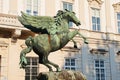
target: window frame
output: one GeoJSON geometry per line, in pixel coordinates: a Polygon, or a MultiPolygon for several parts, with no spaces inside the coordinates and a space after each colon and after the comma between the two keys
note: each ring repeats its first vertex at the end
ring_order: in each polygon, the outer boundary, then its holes
{"type": "Polygon", "coordinates": [[[66,9],[72,11],[73,11],[73,7],[73,3],[63,1],[62,4],[63,2],[63,10],[66,9]],[[64,4],[68,5],[66,6],[68,7],[64,8],[64,4]],[[70,7],[69,6],[72,6],[70,10],[70,7]]]}
{"type": "Polygon", "coordinates": [[[120,62],[117,62],[117,70],[120,74],[120,62]]]}
{"type": "Polygon", "coordinates": [[[26,4],[25,2],[26,6],[25,13],[26,11],[26,13],[31,15],[35,15],[35,16],[39,14],[39,0],[37,0],[37,1],[36,5],[34,0],[30,0],[29,4],[28,1],[29,0],[26,0],[26,4]],[[36,6],[36,11],[35,9],[36,6]]]}
{"type": "Polygon", "coordinates": [[[64,66],[64,69],[70,70],[77,70],[76,63],[76,58],[66,58],[63,60],[65,60],[64,66]],[[72,59],[75,61],[73,62],[72,63],[72,59]],[[69,62],[66,61],[67,60],[69,60],[69,62]],[[72,64],[73,64],[73,65],[72,66],[72,64]],[[67,69],[67,68],[68,68],[69,69],[67,69]]]}
{"type": "Polygon", "coordinates": [[[99,8],[95,8],[91,7],[91,22],[92,30],[95,31],[99,31],[100,33],[101,29],[101,22],[100,9],[99,8]],[[93,25],[93,17],[95,18],[95,23],[93,25]],[[99,19],[99,25],[97,20],[97,19],[99,19]],[[93,10],[95,12],[93,16],[93,14],[93,10]],[[97,13],[98,10],[98,15],[96,15],[97,13]],[[96,25],[95,26],[95,27],[92,26],[96,25]]]}
{"type": "MultiPolygon", "coordinates": [[[[73,3],[63,1],[62,3],[63,7],[63,10],[67,9],[68,10],[73,11],[73,3]],[[65,9],[64,6],[66,3],[67,7],[65,9]],[[71,9],[70,7],[71,5],[71,9]]],[[[69,28],[73,27],[73,22],[69,22],[69,28]]]]}
{"type": "Polygon", "coordinates": [[[3,0],[0,0],[0,12],[2,12],[3,4],[3,0]]]}
{"type": "Polygon", "coordinates": [[[37,57],[26,57],[28,61],[28,64],[25,69],[25,80],[34,80],[31,78],[36,77],[37,79],[37,75],[39,74],[39,58],[37,57]],[[34,65],[33,66],[34,61],[32,60],[36,59],[38,61],[36,63],[38,64],[34,65]],[[32,70],[36,71],[38,71],[34,73],[32,70]],[[36,70],[33,69],[37,68],[36,69],[36,70]]]}
{"type": "Polygon", "coordinates": [[[120,17],[120,12],[117,12],[116,15],[116,19],[117,27],[117,31],[120,35],[120,18],[118,21],[118,13],[119,15],[119,19],[120,17]],[[118,23],[119,23],[119,24],[118,25],[118,23]]]}
{"type": "Polygon", "coordinates": [[[116,67],[117,67],[116,70],[117,68],[117,73],[116,73],[118,78],[119,76],[120,78],[120,61],[118,61],[116,67]]]}
{"type": "Polygon", "coordinates": [[[2,58],[0,54],[0,56],[0,77],[1,75],[1,66],[2,58]]]}
{"type": "Polygon", "coordinates": [[[101,78],[103,77],[104,79],[105,80],[106,80],[105,67],[105,61],[101,59],[95,59],[94,62],[94,68],[95,76],[95,80],[104,80],[101,78]],[[103,62],[103,66],[101,66],[101,60],[103,62]],[[104,70],[104,73],[101,71],[104,70]],[[99,79],[98,79],[97,74],[99,77],[99,79]],[[98,61],[98,63],[95,62],[98,61]],[[99,73],[97,73],[98,70],[99,73]],[[97,71],[96,72],[96,70],[97,70],[97,71]],[[103,76],[104,75],[104,78],[103,76]]]}

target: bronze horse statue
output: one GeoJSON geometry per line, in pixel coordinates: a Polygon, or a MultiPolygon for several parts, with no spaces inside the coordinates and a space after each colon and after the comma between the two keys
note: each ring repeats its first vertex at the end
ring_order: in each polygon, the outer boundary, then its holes
{"type": "Polygon", "coordinates": [[[86,40],[86,38],[79,33],[79,30],[69,31],[69,25],[68,27],[69,21],[70,21],[74,22],[77,26],[80,25],[80,22],[75,15],[75,13],[71,11],[65,10],[66,11],[59,10],[56,16],[55,17],[43,16],[34,16],[28,15],[22,12],[22,17],[18,17],[19,20],[24,26],[25,27],[36,33],[38,33],[38,36],[32,37],[31,36],[29,37],[25,40],[25,44],[27,45],[27,48],[26,48],[21,51],[20,58],[20,64],[22,68],[25,68],[26,64],[27,66],[27,61],[25,55],[33,50],[39,57],[39,63],[43,64],[44,65],[49,68],[49,71],[53,71],[52,67],[51,66],[51,65],[55,67],[56,69],[56,71],[60,71],[60,69],[58,65],[48,60],[48,55],[49,57],[50,52],[53,52],[58,50],[62,48],[71,40],[74,42],[74,46],[77,46],[75,41],[73,39],[77,34],[84,39],[84,42],[87,43],[86,40]]]}

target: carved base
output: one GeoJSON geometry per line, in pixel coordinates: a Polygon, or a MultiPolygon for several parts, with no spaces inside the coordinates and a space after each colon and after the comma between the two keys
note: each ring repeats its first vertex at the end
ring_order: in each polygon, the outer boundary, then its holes
{"type": "Polygon", "coordinates": [[[86,80],[85,76],[81,73],[77,71],[65,70],[63,70],[59,72],[43,72],[39,74],[38,79],[39,80],[86,80]]]}

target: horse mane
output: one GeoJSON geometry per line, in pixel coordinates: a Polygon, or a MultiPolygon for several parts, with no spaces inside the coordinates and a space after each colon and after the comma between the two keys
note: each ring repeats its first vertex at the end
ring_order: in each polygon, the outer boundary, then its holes
{"type": "Polygon", "coordinates": [[[37,18],[42,22],[46,21],[45,22],[47,21],[48,23],[49,21],[52,22],[55,20],[51,17],[49,16],[34,16],[37,18]]]}
{"type": "Polygon", "coordinates": [[[63,18],[63,15],[64,11],[60,10],[59,10],[56,15],[55,17],[54,15],[55,23],[57,26],[62,24],[61,23],[61,22],[63,18]]]}
{"type": "Polygon", "coordinates": [[[54,23],[56,26],[61,25],[61,22],[63,18],[63,13],[65,13],[61,10],[59,10],[56,15],[56,16],[53,17],[49,16],[34,16],[38,21],[39,19],[39,25],[42,26],[52,26],[54,23]]]}
{"type": "Polygon", "coordinates": [[[56,15],[57,16],[52,17],[48,16],[38,16],[40,17],[36,16],[34,17],[38,18],[39,22],[39,25],[44,26],[49,26],[55,24],[57,26],[61,25],[61,22],[63,18],[63,15],[65,12],[61,10],[59,10],[56,15]]]}
{"type": "Polygon", "coordinates": [[[25,27],[33,32],[37,33],[46,34],[46,33],[49,34],[53,34],[60,30],[64,30],[64,27],[63,29],[61,28],[57,28],[57,27],[62,25],[63,18],[67,18],[65,16],[67,15],[66,12],[71,12],[66,10],[65,11],[63,10],[59,10],[56,15],[56,16],[53,17],[49,16],[37,16],[29,15],[23,12],[20,13],[22,13],[21,18],[19,15],[18,19],[21,23],[21,24],[25,25],[23,26],[25,27]]]}

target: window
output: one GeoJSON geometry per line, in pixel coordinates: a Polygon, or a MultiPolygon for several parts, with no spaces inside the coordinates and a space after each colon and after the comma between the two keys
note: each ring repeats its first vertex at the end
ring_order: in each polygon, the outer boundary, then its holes
{"type": "MultiPolygon", "coordinates": [[[[66,10],[72,11],[73,10],[73,6],[72,3],[64,2],[63,3],[63,10],[68,9],[66,10]]],[[[69,22],[69,27],[72,27],[73,25],[73,23],[71,22],[69,22]]]]}
{"type": "Polygon", "coordinates": [[[72,3],[64,2],[63,3],[63,9],[65,10],[66,9],[72,11],[73,5],[72,7],[72,3]]]}
{"type": "Polygon", "coordinates": [[[95,66],[95,73],[96,79],[94,80],[105,80],[105,71],[104,64],[104,60],[95,60],[95,64],[94,62],[95,66]]]}
{"type": "Polygon", "coordinates": [[[38,0],[27,0],[26,6],[27,4],[26,9],[26,13],[33,15],[38,15],[38,0]]]}
{"type": "Polygon", "coordinates": [[[3,0],[0,0],[0,12],[2,12],[3,2],[3,0]]]}
{"type": "Polygon", "coordinates": [[[117,23],[118,29],[118,33],[120,33],[120,13],[117,13],[117,23]]]}
{"type": "Polygon", "coordinates": [[[76,62],[75,58],[66,58],[65,60],[65,64],[64,68],[70,70],[76,70],[76,62]]]}
{"type": "Polygon", "coordinates": [[[38,57],[27,57],[28,64],[25,70],[25,80],[37,80],[38,71],[39,67],[38,65],[40,64],[38,63],[39,61],[38,57]]]}
{"type": "Polygon", "coordinates": [[[0,77],[1,75],[1,54],[0,56],[0,77]]]}
{"type": "Polygon", "coordinates": [[[116,68],[117,72],[117,77],[120,77],[120,62],[117,62],[117,70],[116,68]]]}
{"type": "Polygon", "coordinates": [[[96,31],[100,31],[100,10],[98,9],[92,8],[92,30],[96,31]]]}
{"type": "Polygon", "coordinates": [[[118,62],[117,65],[117,70],[120,74],[120,62],[118,62]]]}

